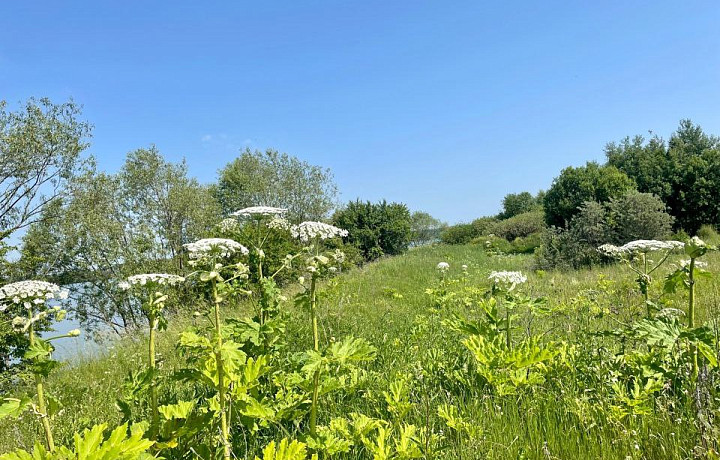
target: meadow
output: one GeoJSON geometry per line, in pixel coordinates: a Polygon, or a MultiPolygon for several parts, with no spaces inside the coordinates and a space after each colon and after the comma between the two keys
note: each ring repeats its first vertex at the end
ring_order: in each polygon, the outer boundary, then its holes
{"type": "MultiPolygon", "coordinates": [[[[281,289],[266,284],[250,299],[228,280],[241,271],[234,265],[202,272],[208,287],[205,304],[162,319],[168,328],[156,328],[155,370],[148,375],[148,330],[114,342],[100,357],[77,358],[50,373],[44,385],[58,399],[51,425],[56,445],[72,446],[73,435],[101,423],[137,434],[123,423],[139,427],[149,441],[126,459],[151,454],[165,458],[227,458],[302,459],[311,457],[347,459],[604,458],[717,458],[716,400],[720,281],[708,275],[696,279],[694,324],[687,326],[688,290],[664,288],[668,278],[682,276],[683,249],[673,251],[648,281],[646,297],[633,270],[621,263],[568,272],[534,270],[533,256],[492,254],[479,244],[451,245],[428,245],[345,272],[323,269],[333,261],[318,249],[308,252],[309,278],[281,289]],[[514,283],[493,282],[488,276],[498,271],[520,271],[528,279],[514,283]],[[222,355],[229,342],[237,349],[222,355]],[[212,322],[213,301],[219,313],[212,322]]],[[[0,453],[28,449],[44,439],[36,410],[0,419],[0,453]]],[[[720,254],[711,251],[699,257],[712,273],[720,263],[720,254]]],[[[659,263],[664,252],[647,254],[659,263]]],[[[153,297],[155,306],[173,299],[153,297]]]]}

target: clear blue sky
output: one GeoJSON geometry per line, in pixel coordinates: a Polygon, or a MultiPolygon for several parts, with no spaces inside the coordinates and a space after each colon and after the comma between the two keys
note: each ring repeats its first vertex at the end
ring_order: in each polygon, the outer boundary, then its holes
{"type": "Polygon", "coordinates": [[[155,143],[168,159],[187,158],[192,174],[207,183],[243,147],[272,147],[332,169],[344,199],[397,200],[453,223],[496,212],[505,193],[547,188],[561,168],[603,158],[604,143],[651,129],[667,138],[681,118],[690,118],[712,133],[720,134],[720,2],[711,1],[529,1],[525,2],[323,1],[262,2],[50,1],[2,2],[0,6],[0,97],[14,104],[31,96],[47,96],[58,102],[71,97],[84,106],[85,117],[95,125],[91,151],[105,170],[116,170],[128,151],[155,143]]]}

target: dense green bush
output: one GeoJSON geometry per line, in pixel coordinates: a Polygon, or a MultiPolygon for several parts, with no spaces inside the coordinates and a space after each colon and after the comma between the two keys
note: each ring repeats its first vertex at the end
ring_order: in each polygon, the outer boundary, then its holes
{"type": "Polygon", "coordinates": [[[443,231],[440,236],[440,240],[446,244],[465,244],[470,242],[474,239],[486,235],[494,233],[495,229],[495,225],[500,221],[493,217],[481,217],[469,223],[462,223],[447,227],[443,231]]]}
{"type": "Polygon", "coordinates": [[[634,183],[629,177],[614,166],[602,166],[595,162],[588,162],[584,167],[566,167],[554,181],[544,198],[545,221],[548,225],[566,228],[584,202],[593,201],[604,203],[634,188],[634,183]]]}
{"type": "Polygon", "coordinates": [[[665,204],[655,195],[635,191],[631,191],[619,198],[613,198],[607,206],[609,213],[608,218],[614,233],[613,238],[616,243],[623,244],[630,241],[644,239],[665,239],[671,232],[674,218],[667,213],[665,204]]]}
{"type": "Polygon", "coordinates": [[[543,205],[543,201],[545,193],[542,191],[535,196],[526,191],[519,193],[512,193],[505,196],[503,200],[503,211],[498,216],[499,219],[508,219],[521,214],[533,211],[541,210],[543,205]]]}
{"type": "Polygon", "coordinates": [[[504,238],[509,241],[513,241],[517,238],[523,238],[536,233],[540,232],[545,229],[544,215],[542,211],[531,211],[511,217],[511,218],[499,221],[490,226],[490,233],[504,238]]]}
{"type": "Polygon", "coordinates": [[[378,203],[364,202],[357,200],[349,203],[342,209],[337,211],[333,217],[333,224],[348,231],[349,235],[345,240],[359,249],[366,260],[374,260],[384,255],[395,255],[400,254],[407,250],[411,237],[411,218],[410,213],[406,205],[398,203],[388,203],[384,201],[378,203]]]}
{"type": "Polygon", "coordinates": [[[630,241],[641,239],[664,239],[669,237],[673,219],[665,210],[664,204],[654,195],[630,191],[623,196],[613,199],[608,203],[587,202],[582,205],[579,212],[571,221],[567,229],[552,227],[544,233],[540,249],[536,253],[536,262],[540,269],[559,268],[565,269],[591,266],[606,262],[607,258],[598,252],[597,247],[606,243],[621,245],[630,241]]]}

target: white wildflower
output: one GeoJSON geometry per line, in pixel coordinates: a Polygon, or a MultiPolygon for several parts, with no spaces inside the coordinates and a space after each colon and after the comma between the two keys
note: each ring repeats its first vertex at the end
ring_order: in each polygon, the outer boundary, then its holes
{"type": "Polygon", "coordinates": [[[323,240],[338,237],[344,237],[348,235],[348,231],[325,223],[308,221],[292,227],[291,230],[292,236],[299,239],[305,243],[317,239],[323,240]]]}
{"type": "MultiPolygon", "coordinates": [[[[696,260],[695,263],[695,267],[698,268],[706,268],[708,267],[708,263],[703,261],[696,260]]],[[[689,266],[690,264],[690,259],[680,260],[680,266],[684,268],[689,266]]]]}
{"type": "Polygon", "coordinates": [[[645,253],[662,250],[671,250],[683,247],[684,243],[677,241],[642,240],[635,240],[618,247],[610,244],[605,244],[597,248],[602,252],[611,256],[620,256],[626,254],[645,253]]]}
{"type": "Polygon", "coordinates": [[[210,260],[213,256],[228,257],[237,252],[245,255],[249,253],[247,248],[234,240],[219,238],[202,239],[192,243],[188,243],[183,245],[188,251],[191,259],[203,260],[210,260]]]}
{"type": "Polygon", "coordinates": [[[514,286],[518,284],[526,283],[527,277],[519,271],[494,271],[490,274],[488,279],[492,279],[495,284],[506,284],[514,286]]]}
{"type": "Polygon", "coordinates": [[[43,304],[46,299],[56,297],[60,299],[66,299],[68,294],[67,291],[62,289],[56,284],[42,281],[32,280],[27,280],[8,284],[0,288],[0,311],[4,311],[10,303],[20,304],[22,302],[27,309],[31,308],[33,304],[43,304]]]}
{"type": "Polygon", "coordinates": [[[80,330],[78,329],[75,329],[71,330],[67,333],[68,337],[78,337],[80,334],[80,330]]]}
{"type": "Polygon", "coordinates": [[[290,222],[284,218],[277,216],[273,216],[266,224],[268,228],[278,230],[287,230],[291,228],[290,222]]]}
{"type": "Polygon", "coordinates": [[[221,233],[232,233],[238,231],[240,224],[236,219],[232,218],[226,218],[221,221],[218,225],[218,227],[221,233]]]}
{"type": "Polygon", "coordinates": [[[288,210],[284,208],[273,207],[267,206],[254,206],[241,209],[232,213],[231,216],[246,217],[255,217],[253,218],[272,216],[280,216],[284,215],[288,210]]]}
{"type": "Polygon", "coordinates": [[[444,272],[449,270],[450,266],[447,262],[439,262],[436,267],[437,270],[441,272],[444,272]]]}

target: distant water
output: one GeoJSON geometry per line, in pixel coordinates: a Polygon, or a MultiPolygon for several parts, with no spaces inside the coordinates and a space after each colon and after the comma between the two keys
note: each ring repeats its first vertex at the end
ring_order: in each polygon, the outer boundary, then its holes
{"type": "Polygon", "coordinates": [[[72,313],[68,313],[68,316],[63,320],[53,324],[54,331],[47,331],[42,333],[42,337],[51,337],[66,334],[71,330],[78,329],[82,332],[78,337],[55,339],[52,343],[55,348],[53,355],[53,359],[66,362],[79,358],[95,356],[101,354],[117,336],[110,331],[89,333],[84,330],[78,320],[73,317],[72,313]],[[103,337],[100,341],[96,340],[99,335],[103,337]]]}

